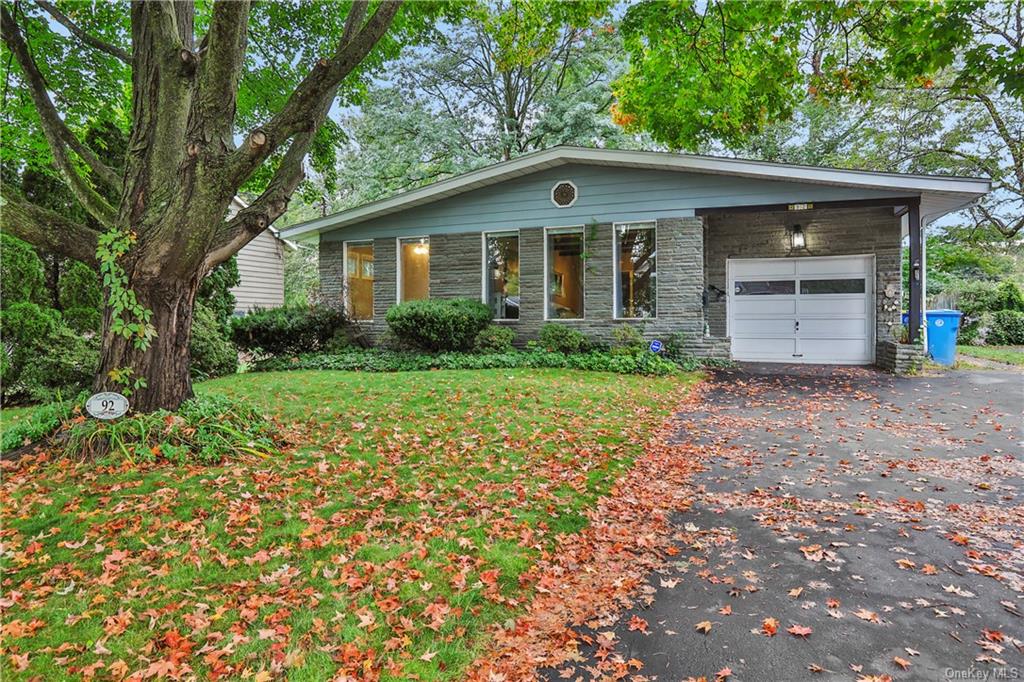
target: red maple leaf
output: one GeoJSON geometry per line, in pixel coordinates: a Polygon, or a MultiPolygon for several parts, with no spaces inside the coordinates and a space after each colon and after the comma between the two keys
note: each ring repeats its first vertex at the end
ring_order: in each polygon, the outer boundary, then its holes
{"type": "Polygon", "coordinates": [[[631,631],[640,631],[646,634],[649,634],[648,622],[644,619],[634,614],[629,621],[628,628],[631,631]]]}

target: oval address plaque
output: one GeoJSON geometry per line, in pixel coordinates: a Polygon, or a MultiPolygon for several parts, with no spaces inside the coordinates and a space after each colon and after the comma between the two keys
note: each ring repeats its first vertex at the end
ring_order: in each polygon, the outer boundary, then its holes
{"type": "Polygon", "coordinates": [[[93,395],[86,401],[85,408],[88,413],[95,418],[105,420],[114,419],[122,416],[129,410],[129,404],[127,398],[119,393],[109,392],[102,392],[93,395]]]}

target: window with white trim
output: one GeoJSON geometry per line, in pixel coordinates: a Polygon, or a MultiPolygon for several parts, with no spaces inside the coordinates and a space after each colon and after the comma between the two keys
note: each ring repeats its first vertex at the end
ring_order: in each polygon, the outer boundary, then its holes
{"type": "Polygon", "coordinates": [[[374,248],[372,240],[360,242],[345,242],[345,296],[347,312],[352,320],[372,320],[373,316],[374,292],[374,248]]]}
{"type": "Polygon", "coordinates": [[[428,237],[420,238],[407,238],[399,240],[399,302],[429,298],[430,260],[430,246],[428,237]]]}
{"type": "Polygon", "coordinates": [[[546,318],[551,319],[584,319],[585,261],[584,252],[585,240],[583,227],[550,229],[546,231],[546,318]]]}
{"type": "Polygon", "coordinates": [[[641,318],[654,318],[657,313],[656,223],[627,223],[615,225],[614,259],[615,263],[615,317],[624,319],[641,318]]]}
{"type": "Polygon", "coordinates": [[[494,320],[519,320],[520,306],[519,236],[518,232],[485,233],[484,244],[484,301],[491,309],[494,320]]]}

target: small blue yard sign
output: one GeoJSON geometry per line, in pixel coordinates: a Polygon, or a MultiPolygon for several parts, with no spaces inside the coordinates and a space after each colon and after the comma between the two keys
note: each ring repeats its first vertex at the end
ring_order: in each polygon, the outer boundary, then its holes
{"type": "Polygon", "coordinates": [[[659,340],[656,339],[651,341],[649,348],[651,352],[656,353],[660,352],[663,348],[663,343],[659,340]]]}

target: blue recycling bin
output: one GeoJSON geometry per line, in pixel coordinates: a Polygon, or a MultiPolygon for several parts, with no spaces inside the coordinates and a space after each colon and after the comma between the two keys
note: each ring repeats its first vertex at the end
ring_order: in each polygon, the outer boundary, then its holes
{"type": "MultiPolygon", "coordinates": [[[[927,353],[936,363],[951,366],[955,363],[956,353],[956,341],[962,315],[961,311],[946,309],[925,311],[924,315],[927,322],[927,353]]],[[[906,326],[909,322],[909,314],[904,312],[901,317],[902,324],[906,326]]]]}
{"type": "Polygon", "coordinates": [[[955,363],[956,355],[956,341],[962,315],[961,311],[945,309],[939,310],[930,310],[926,312],[928,353],[935,362],[944,365],[951,366],[955,363]]]}

